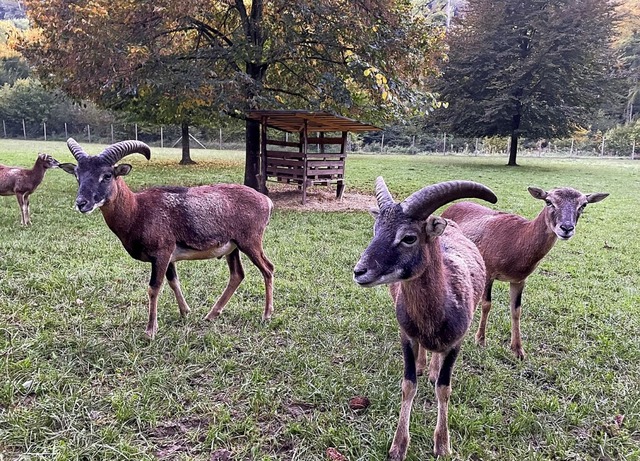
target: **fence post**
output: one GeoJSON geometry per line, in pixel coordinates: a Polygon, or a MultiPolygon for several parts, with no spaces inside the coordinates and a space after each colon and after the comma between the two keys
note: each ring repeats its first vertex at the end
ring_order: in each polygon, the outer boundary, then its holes
{"type": "Polygon", "coordinates": [[[443,152],[446,156],[446,148],[447,134],[445,133],[443,133],[443,152]]]}
{"type": "Polygon", "coordinates": [[[88,141],[90,144],[91,142],[91,136],[90,125],[87,125],[88,141]]]}
{"type": "Polygon", "coordinates": [[[5,121],[3,118],[3,126],[4,138],[7,138],[6,127],[5,121]]]}
{"type": "Polygon", "coordinates": [[[603,137],[601,147],[601,151],[600,156],[603,156],[604,155],[605,141],[605,137],[603,134],[603,137]]]}
{"type": "Polygon", "coordinates": [[[220,127],[219,132],[219,150],[222,150],[222,130],[220,127]]]}
{"type": "Polygon", "coordinates": [[[384,148],[384,133],[382,133],[381,142],[381,152],[383,152],[384,148]]]}
{"type": "MultiPolygon", "coordinates": [[[[635,139],[633,139],[632,144],[631,160],[634,160],[635,158],[635,139]]],[[[6,138],[6,135],[5,136],[6,138]]]]}
{"type": "Polygon", "coordinates": [[[164,144],[163,135],[163,128],[161,125],[160,130],[160,147],[163,148],[163,142],[164,144]]]}
{"type": "Polygon", "coordinates": [[[47,141],[47,137],[46,122],[43,122],[44,141],[47,141]]]}
{"type": "Polygon", "coordinates": [[[26,141],[26,130],[25,121],[26,120],[22,119],[23,133],[24,138],[26,141]]]}
{"type": "Polygon", "coordinates": [[[68,133],[67,124],[65,121],[64,125],[65,133],[65,140],[69,138],[68,133]]]}
{"type": "Polygon", "coordinates": [[[571,139],[570,156],[574,155],[573,154],[574,146],[574,138],[571,139]]]}
{"type": "Polygon", "coordinates": [[[138,138],[138,127],[137,123],[134,124],[135,134],[135,139],[137,142],[138,138]]]}
{"type": "Polygon", "coordinates": [[[111,142],[113,145],[114,141],[114,129],[113,124],[110,125],[111,135],[111,142]]]}

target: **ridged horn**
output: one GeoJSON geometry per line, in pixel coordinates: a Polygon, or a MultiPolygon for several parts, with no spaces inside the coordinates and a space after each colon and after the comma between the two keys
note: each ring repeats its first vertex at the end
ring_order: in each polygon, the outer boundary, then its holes
{"type": "Polygon", "coordinates": [[[378,203],[378,207],[381,209],[395,204],[395,203],[386,185],[382,176],[376,177],[375,186],[375,190],[376,198],[378,203]]]}
{"type": "Polygon", "coordinates": [[[78,160],[82,157],[84,157],[88,156],[81,147],[73,138],[69,138],[67,141],[67,145],[73,156],[76,160],[78,160]]]}
{"type": "Polygon", "coordinates": [[[493,203],[497,203],[497,198],[491,190],[482,184],[470,181],[449,181],[427,186],[414,193],[405,199],[401,204],[402,210],[408,215],[415,219],[425,219],[436,210],[440,207],[452,201],[463,198],[478,198],[493,203]]]}
{"type": "Polygon", "coordinates": [[[148,145],[139,141],[129,140],[127,141],[122,141],[111,145],[104,150],[99,156],[103,158],[113,165],[127,155],[135,153],[139,153],[145,156],[148,161],[152,155],[148,145]]]}

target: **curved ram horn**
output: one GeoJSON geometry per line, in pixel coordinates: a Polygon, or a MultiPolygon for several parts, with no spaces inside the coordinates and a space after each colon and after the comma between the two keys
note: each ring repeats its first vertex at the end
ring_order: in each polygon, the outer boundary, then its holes
{"type": "Polygon", "coordinates": [[[88,156],[81,147],[73,138],[69,138],[67,141],[67,145],[73,156],[76,160],[78,160],[82,157],[84,157],[88,156]]]}
{"type": "Polygon", "coordinates": [[[379,208],[381,209],[391,205],[394,205],[395,203],[382,177],[380,175],[375,182],[375,192],[379,208]]]}
{"type": "Polygon", "coordinates": [[[425,219],[432,213],[440,207],[452,201],[463,198],[478,198],[493,203],[497,203],[497,198],[493,192],[485,186],[479,183],[468,181],[449,181],[428,186],[414,193],[405,199],[401,204],[402,209],[406,214],[415,219],[425,219]]]}
{"type": "Polygon", "coordinates": [[[148,145],[139,141],[129,140],[127,141],[122,141],[111,145],[104,150],[99,156],[108,161],[110,165],[113,165],[127,155],[135,153],[139,153],[145,156],[149,160],[151,156],[151,152],[148,145]]]}

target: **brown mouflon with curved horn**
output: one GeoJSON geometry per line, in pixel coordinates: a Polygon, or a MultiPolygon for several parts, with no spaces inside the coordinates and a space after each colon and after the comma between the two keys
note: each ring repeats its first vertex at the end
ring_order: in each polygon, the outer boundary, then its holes
{"type": "Polygon", "coordinates": [[[536,218],[530,221],[518,215],[496,211],[475,203],[463,202],[455,204],[445,210],[441,216],[457,222],[464,234],[475,243],[483,257],[487,271],[482,303],[482,314],[476,337],[476,344],[485,345],[486,327],[491,306],[491,293],[494,280],[510,282],[511,338],[511,350],[520,360],[525,358],[520,329],[521,309],[521,301],[526,279],[555,244],[558,238],[566,240],[573,236],[579,218],[588,203],[600,202],[610,194],[604,193],[584,194],[574,188],[564,187],[547,191],[534,187],[529,187],[529,193],[535,198],[545,201],[546,205],[536,218]]]}
{"type": "Polygon", "coordinates": [[[402,401],[398,425],[388,458],[395,461],[405,459],[409,442],[409,423],[412,405],[417,389],[417,377],[426,367],[426,351],[432,351],[429,378],[434,383],[438,406],[437,424],[434,433],[434,454],[445,455],[451,452],[448,428],[448,404],[451,391],[451,375],[463,339],[470,326],[475,308],[481,296],[485,275],[485,268],[481,255],[473,243],[464,236],[455,223],[431,215],[438,207],[460,198],[478,198],[494,203],[498,200],[490,189],[480,184],[467,181],[451,181],[425,187],[400,203],[395,203],[383,180],[380,176],[376,181],[376,195],[380,211],[375,211],[374,237],[354,268],[354,281],[365,288],[388,283],[399,323],[404,362],[404,377],[402,383],[402,401]]]}
{"type": "Polygon", "coordinates": [[[49,154],[39,153],[34,165],[31,169],[0,165],[0,196],[6,196],[15,195],[19,204],[21,215],[21,224],[26,226],[31,224],[30,217],[29,197],[41,183],[44,178],[47,169],[59,167],[60,163],[49,154]]]}
{"type": "Polygon", "coordinates": [[[75,207],[82,213],[90,213],[99,207],[108,226],[116,235],[132,258],[151,263],[152,268],[148,291],[149,303],[149,319],[145,334],[152,339],[157,332],[157,300],[165,276],[175,295],[181,316],[185,316],[190,311],[181,291],[175,262],[183,260],[226,258],[230,272],[230,279],[224,291],[204,319],[210,320],[218,316],[245,276],[239,254],[243,252],[257,266],[264,278],[266,296],[263,319],[269,319],[273,311],[273,265],[263,252],[262,239],[274,205],[268,197],[246,186],[233,184],[219,184],[194,187],[156,187],[133,193],[122,179],[133,169],[129,164],[115,164],[128,154],[139,153],[150,159],[151,153],[147,145],[138,141],[122,141],[108,147],[99,155],[89,156],[74,139],[68,139],[67,144],[78,164],[66,163],[59,166],[65,171],[75,176],[79,184],[75,207]]]}

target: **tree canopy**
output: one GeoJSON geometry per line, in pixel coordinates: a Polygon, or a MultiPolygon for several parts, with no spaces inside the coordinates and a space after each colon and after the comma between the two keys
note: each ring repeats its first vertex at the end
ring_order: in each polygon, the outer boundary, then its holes
{"type": "MultiPolygon", "coordinates": [[[[426,85],[442,56],[441,41],[443,31],[423,16],[414,14],[410,0],[196,0],[172,1],[94,0],[81,2],[65,0],[25,0],[28,15],[40,34],[23,42],[20,48],[45,81],[78,98],[89,98],[107,107],[123,109],[157,121],[174,121],[181,118],[204,123],[221,115],[242,117],[246,110],[290,108],[321,109],[378,122],[407,113],[428,110],[434,100],[426,85]]],[[[258,177],[259,125],[247,120],[247,161],[244,184],[264,190],[264,178],[258,177]]]]}
{"type": "Polygon", "coordinates": [[[617,31],[617,35],[614,46],[618,56],[619,65],[626,84],[625,104],[624,117],[625,122],[629,123],[633,121],[636,115],[635,107],[640,104],[640,0],[623,0],[617,7],[619,13],[620,19],[617,31]]]}
{"type": "Polygon", "coordinates": [[[612,2],[595,0],[476,0],[471,2],[449,38],[449,61],[444,68],[439,87],[443,99],[449,106],[438,114],[444,124],[455,133],[465,136],[482,136],[505,135],[511,137],[509,165],[515,165],[519,136],[551,138],[567,135],[578,126],[588,125],[590,113],[607,99],[614,68],[610,44],[614,30],[615,13],[612,2]]]}

